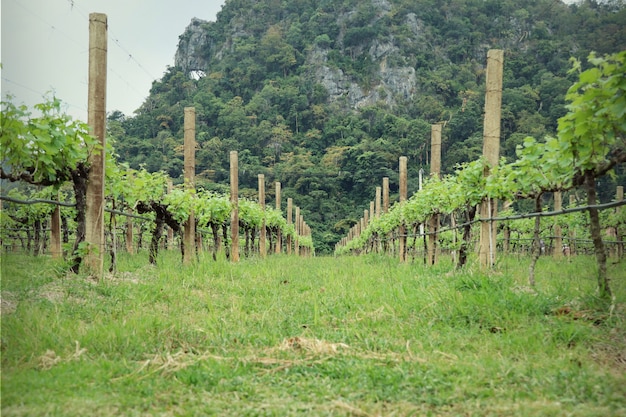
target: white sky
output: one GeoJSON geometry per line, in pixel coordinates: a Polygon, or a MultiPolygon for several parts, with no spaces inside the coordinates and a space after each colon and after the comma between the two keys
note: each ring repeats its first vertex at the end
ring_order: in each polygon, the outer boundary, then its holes
{"type": "Polygon", "coordinates": [[[108,21],[107,92],[107,111],[120,110],[127,115],[132,115],[148,95],[152,82],[162,77],[168,66],[173,66],[178,39],[193,17],[214,22],[225,0],[1,0],[1,91],[3,100],[10,93],[14,103],[31,106],[44,101],[43,96],[52,91],[66,106],[64,110],[76,118],[87,121],[87,102],[89,14],[95,12],[107,14],[108,21]]]}

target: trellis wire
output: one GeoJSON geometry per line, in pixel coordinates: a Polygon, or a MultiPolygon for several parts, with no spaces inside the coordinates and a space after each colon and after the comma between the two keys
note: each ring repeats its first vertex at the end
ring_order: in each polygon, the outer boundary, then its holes
{"type": "MultiPolygon", "coordinates": [[[[527,213],[509,216],[475,219],[471,221],[444,228],[440,228],[437,232],[421,232],[417,234],[405,234],[401,235],[397,234],[396,237],[404,236],[405,237],[421,237],[459,229],[477,223],[485,221],[489,222],[500,221],[509,221],[525,219],[537,217],[549,217],[562,215],[594,209],[601,210],[618,207],[626,205],[626,200],[622,200],[601,204],[582,206],[554,211],[527,213]]],[[[75,207],[75,203],[70,203],[44,199],[22,200],[7,196],[0,195],[0,200],[8,201],[13,203],[29,205],[34,204],[51,204],[66,207],[75,207]]],[[[105,211],[113,214],[150,221],[153,219],[147,217],[105,208],[105,211]]]]}
{"type": "MultiPolygon", "coordinates": [[[[32,205],[33,204],[49,204],[72,208],[77,205],[74,203],[70,203],[44,199],[22,200],[11,197],[5,196],[0,195],[0,200],[3,200],[18,204],[32,205]]],[[[106,212],[118,215],[150,221],[152,220],[151,218],[130,213],[127,213],[111,209],[105,207],[106,212]]]]}
{"type": "Polygon", "coordinates": [[[442,232],[455,230],[481,222],[508,221],[518,220],[539,217],[548,217],[561,215],[584,211],[588,211],[590,209],[594,209],[602,210],[626,205],[626,200],[622,200],[601,204],[583,206],[559,210],[560,211],[551,211],[528,213],[516,215],[490,218],[480,218],[467,222],[448,227],[438,229],[437,232],[426,232],[415,234],[406,234],[402,235],[398,234],[395,236],[415,237],[430,236],[428,235],[438,234],[442,232]]]}

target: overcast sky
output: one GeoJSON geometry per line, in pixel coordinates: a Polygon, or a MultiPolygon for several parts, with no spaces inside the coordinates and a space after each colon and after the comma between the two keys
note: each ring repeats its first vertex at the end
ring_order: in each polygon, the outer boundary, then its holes
{"type": "Polygon", "coordinates": [[[32,105],[43,101],[43,95],[51,91],[66,104],[65,112],[86,121],[87,115],[88,44],[88,15],[93,12],[106,13],[108,18],[108,52],[107,111],[120,110],[129,116],[140,106],[148,95],[152,81],[161,78],[168,66],[173,66],[178,39],[193,17],[214,21],[225,0],[1,0],[1,91],[3,100],[7,94],[14,95],[14,103],[32,105]]]}
{"type": "Polygon", "coordinates": [[[105,13],[108,18],[108,46],[107,111],[119,110],[131,116],[148,95],[153,80],[161,78],[169,65],[173,66],[178,39],[193,17],[214,21],[225,0],[1,0],[1,90],[3,100],[8,93],[14,96],[13,103],[32,105],[43,101],[43,95],[51,91],[66,104],[65,112],[82,120],[87,121],[88,39],[89,26],[88,17],[91,12],[105,13]]]}

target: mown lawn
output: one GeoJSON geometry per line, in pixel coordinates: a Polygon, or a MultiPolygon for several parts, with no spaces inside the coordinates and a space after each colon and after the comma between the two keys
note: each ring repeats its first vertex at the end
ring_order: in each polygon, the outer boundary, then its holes
{"type": "Polygon", "coordinates": [[[304,259],[284,256],[244,260],[236,265],[207,258],[190,267],[181,266],[179,253],[162,253],[158,269],[148,266],[147,255],[121,256],[119,271],[99,282],[65,273],[63,267],[47,258],[2,254],[2,389],[2,416],[67,416],[326,415],[371,416],[379,415],[504,416],[626,416],[626,269],[623,264],[611,264],[609,270],[616,299],[612,304],[597,299],[594,260],[586,257],[574,257],[571,262],[542,258],[537,267],[537,289],[529,289],[526,283],[528,259],[512,257],[500,260],[496,271],[485,275],[472,268],[455,273],[447,260],[432,269],[416,264],[400,265],[393,259],[378,256],[304,259]]]}

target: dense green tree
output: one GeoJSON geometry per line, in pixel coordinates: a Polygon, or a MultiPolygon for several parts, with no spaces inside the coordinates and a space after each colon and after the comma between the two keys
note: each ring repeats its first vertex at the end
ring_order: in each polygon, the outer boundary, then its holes
{"type": "MultiPolygon", "coordinates": [[[[205,76],[197,80],[178,67],[168,67],[162,79],[154,81],[148,98],[132,117],[113,112],[109,118],[109,135],[116,140],[116,153],[133,168],[163,169],[178,179],[182,169],[183,107],[195,106],[197,119],[197,175],[211,188],[228,181],[228,151],[239,150],[242,161],[242,185],[256,189],[256,174],[265,173],[269,179],[280,181],[301,208],[311,214],[316,240],[322,239],[324,249],[341,233],[332,227],[343,218],[359,218],[384,175],[395,179],[398,156],[408,156],[412,187],[419,168],[429,168],[430,124],[443,123],[443,172],[452,172],[457,164],[474,160],[481,155],[486,51],[491,48],[505,49],[502,119],[502,153],[510,160],[527,134],[539,138],[556,132],[559,118],[567,114],[565,95],[575,76],[568,74],[570,58],[584,59],[591,51],[614,52],[626,49],[625,8],[621,0],[602,2],[583,0],[571,5],[551,0],[396,0],[366,4],[355,0],[227,0],[215,21],[196,26],[205,32],[207,42],[196,49],[206,63],[205,76]],[[381,84],[399,82],[390,69],[410,66],[416,73],[411,93],[394,95],[381,84]],[[350,101],[361,93],[379,92],[378,98],[357,104],[350,101]],[[334,214],[316,214],[321,208],[334,214]],[[331,202],[322,204],[325,195],[331,202]]],[[[607,196],[610,192],[602,186],[599,195],[607,196]]],[[[608,186],[616,180],[602,181],[608,186]]]]}

